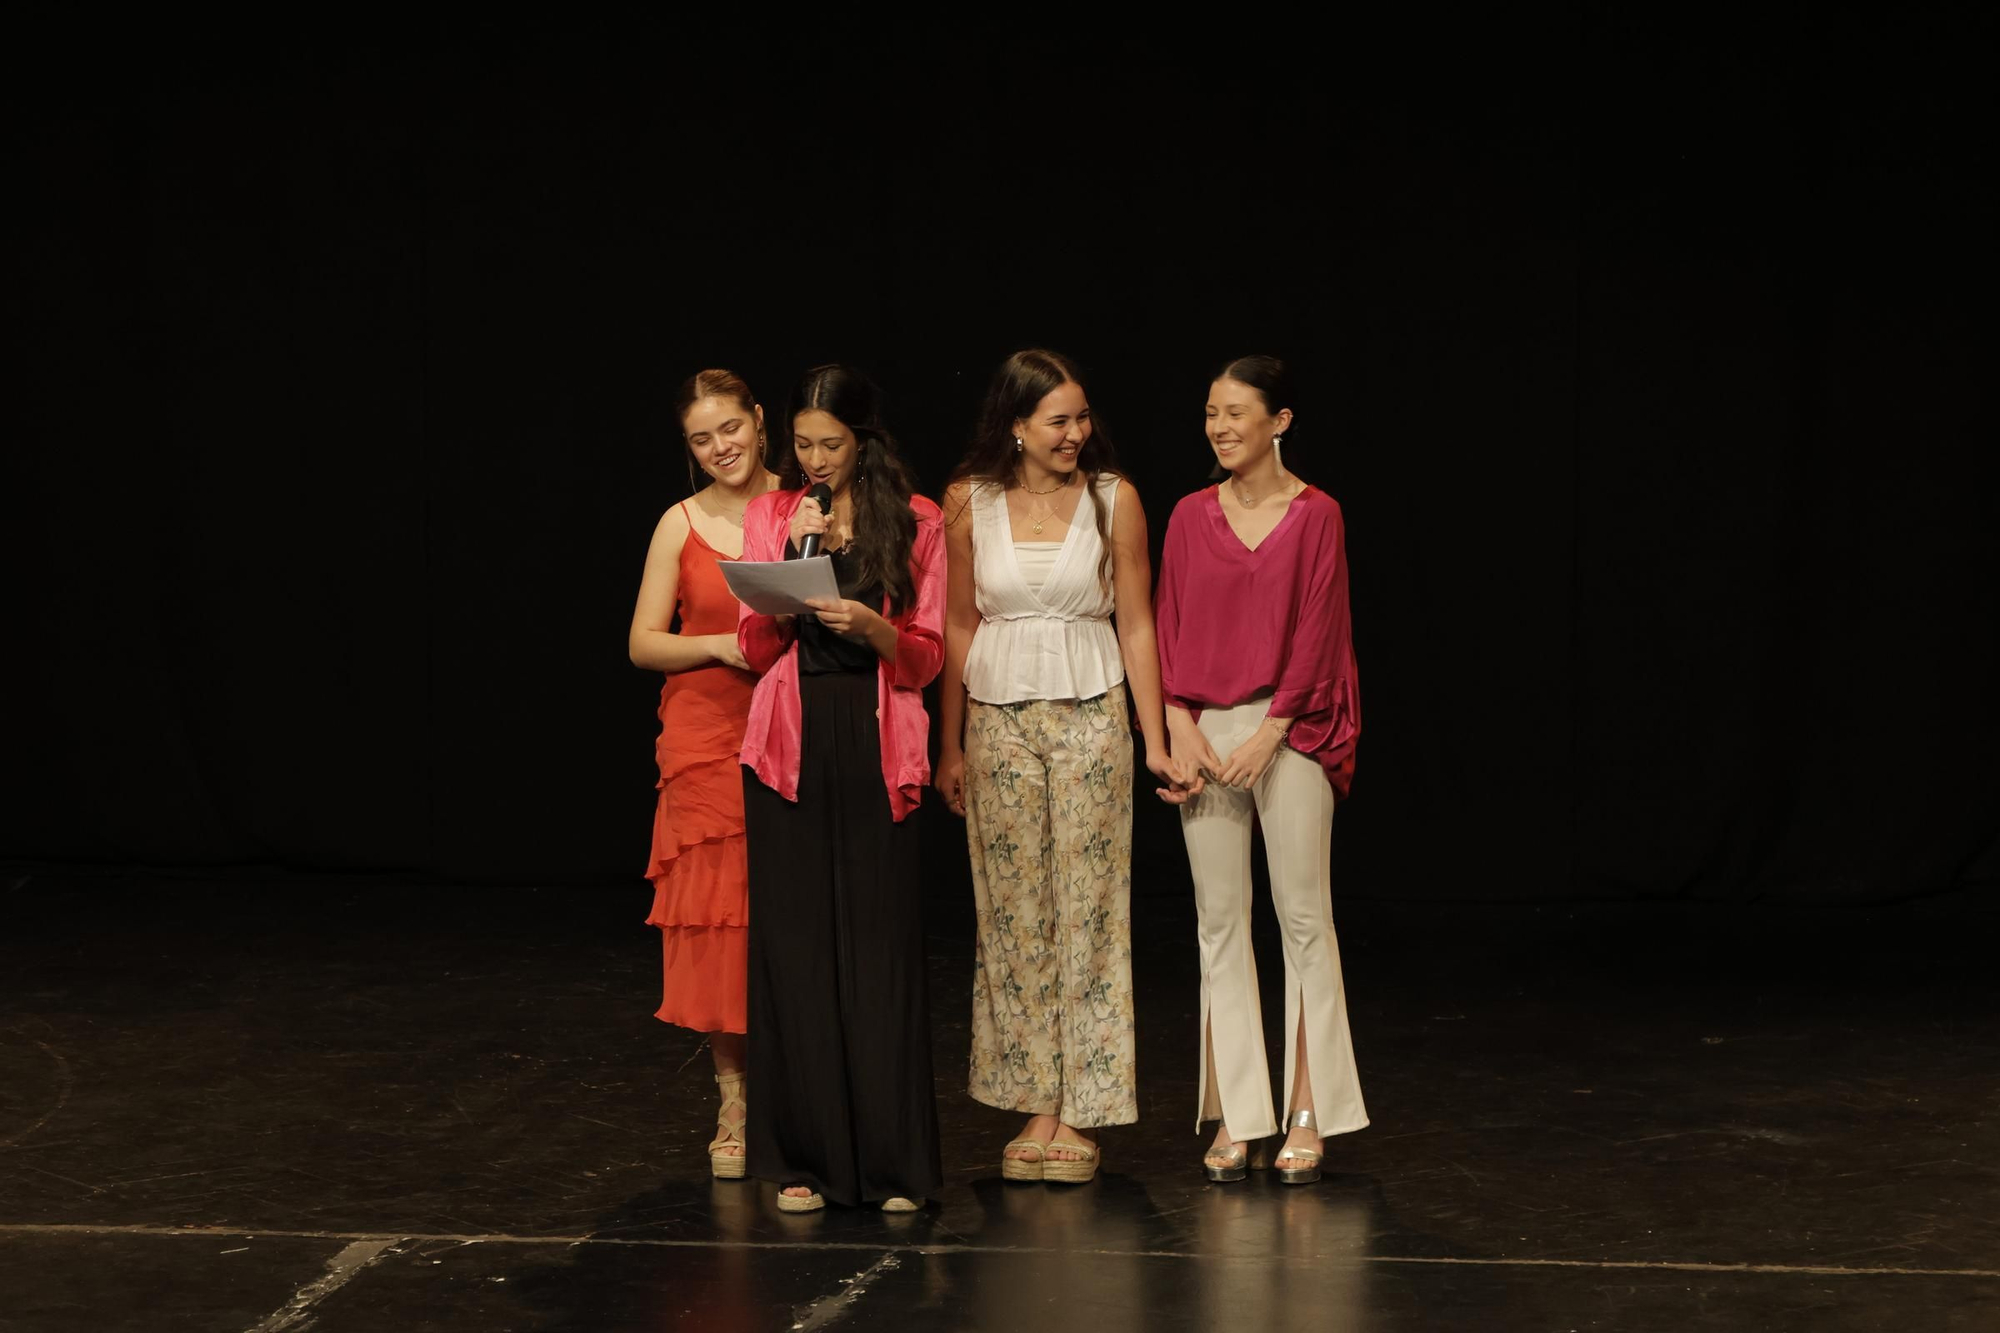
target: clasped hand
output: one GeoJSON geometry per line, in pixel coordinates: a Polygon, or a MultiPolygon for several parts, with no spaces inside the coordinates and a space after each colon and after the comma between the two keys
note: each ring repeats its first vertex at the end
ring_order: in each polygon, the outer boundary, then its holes
{"type": "Polygon", "coordinates": [[[789,538],[794,548],[803,551],[806,537],[814,535],[822,536],[822,552],[837,548],[842,542],[834,539],[833,524],[829,515],[820,509],[817,501],[807,497],[800,502],[794,511],[789,528],[789,538]]]}
{"type": "Polygon", "coordinates": [[[1198,766],[1171,753],[1162,755],[1149,751],[1145,761],[1148,769],[1166,785],[1156,788],[1157,795],[1169,804],[1185,804],[1189,798],[1198,794],[1205,784],[1205,779],[1198,766]]]}
{"type": "Polygon", "coordinates": [[[1157,768],[1149,756],[1149,765],[1165,779],[1171,771],[1170,786],[1159,791],[1162,800],[1181,805],[1201,791],[1207,779],[1225,786],[1242,788],[1254,785],[1269,767],[1284,739],[1281,731],[1269,725],[1261,725],[1234,749],[1226,761],[1220,757],[1190,715],[1169,707],[1169,729],[1172,754],[1157,768]]]}
{"type": "Polygon", "coordinates": [[[871,632],[883,619],[880,614],[863,603],[849,599],[806,598],[806,604],[815,609],[819,622],[835,633],[854,642],[868,642],[871,632]]]}
{"type": "Polygon", "coordinates": [[[1218,782],[1230,787],[1249,787],[1255,784],[1268,768],[1283,742],[1283,733],[1268,725],[1260,725],[1252,734],[1236,747],[1215,777],[1218,782]]]}

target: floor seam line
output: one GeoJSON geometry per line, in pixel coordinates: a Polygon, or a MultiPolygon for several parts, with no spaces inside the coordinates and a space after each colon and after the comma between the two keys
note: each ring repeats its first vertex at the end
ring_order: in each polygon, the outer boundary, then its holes
{"type": "MultiPolygon", "coordinates": [[[[400,1241],[432,1241],[494,1244],[823,1251],[887,1251],[887,1255],[918,1254],[1068,1255],[1086,1258],[1155,1258],[1203,1261],[1261,1258],[1253,1255],[1165,1250],[1110,1250],[1033,1246],[985,1245],[970,1243],[887,1243],[880,1240],[816,1241],[700,1239],[559,1234],[376,1232],[241,1228],[182,1228],[147,1225],[111,1225],[0,1223],[0,1234],[114,1234],[217,1239],[245,1238],[312,1239],[358,1243],[379,1242],[383,1248],[400,1241]]],[[[1824,1265],[1672,1260],[1603,1260],[1458,1256],[1331,1255],[1314,1258],[1315,1263],[1544,1267],[1829,1276],[1909,1276],[2000,1279],[2000,1269],[1824,1265]]]]}

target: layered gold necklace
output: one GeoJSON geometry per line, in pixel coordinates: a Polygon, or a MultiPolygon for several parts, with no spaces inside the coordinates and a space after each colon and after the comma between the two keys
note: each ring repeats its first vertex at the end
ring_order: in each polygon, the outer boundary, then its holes
{"type": "MultiPolygon", "coordinates": [[[[1028,516],[1032,533],[1037,535],[1041,534],[1047,521],[1055,515],[1053,504],[1043,503],[1032,507],[1028,516]]],[[[1047,489],[1038,491],[1027,487],[1024,474],[1018,474],[1017,479],[1018,488],[1029,496],[1046,496],[1062,491],[1071,484],[1070,479],[1065,478],[1056,485],[1047,489]]]]}

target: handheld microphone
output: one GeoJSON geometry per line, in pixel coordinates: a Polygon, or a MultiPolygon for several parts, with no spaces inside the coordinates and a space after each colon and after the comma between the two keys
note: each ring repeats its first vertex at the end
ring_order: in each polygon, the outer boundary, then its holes
{"type": "MultiPolygon", "coordinates": [[[[823,515],[830,517],[832,501],[832,493],[829,486],[823,483],[813,485],[804,499],[813,501],[817,504],[823,515]]],[[[811,559],[819,554],[822,534],[812,533],[805,537],[800,546],[800,558],[811,559]]]]}

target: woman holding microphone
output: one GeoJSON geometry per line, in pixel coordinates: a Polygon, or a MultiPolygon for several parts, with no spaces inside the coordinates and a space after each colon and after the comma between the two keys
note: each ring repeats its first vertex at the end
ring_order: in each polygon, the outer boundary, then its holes
{"type": "Polygon", "coordinates": [[[767,616],[741,607],[736,637],[751,671],[758,673],[742,753],[752,918],[749,946],[750,1071],[749,1169],[780,1186],[779,1209],[806,1213],[833,1202],[912,1211],[942,1182],[930,1050],[916,826],[908,820],[929,780],[928,719],[921,692],[941,668],[946,571],[939,510],[914,489],[882,420],[879,392],[859,371],[830,364],[808,371],[793,393],[778,489],[750,503],[745,524],[744,559],[770,561],[796,557],[810,540],[831,557],[841,596],[812,603],[815,615],[767,616]]]}

